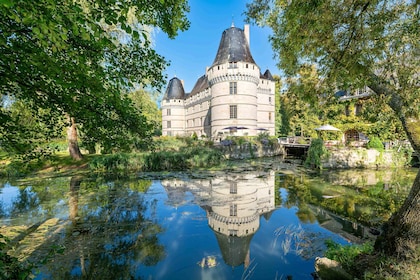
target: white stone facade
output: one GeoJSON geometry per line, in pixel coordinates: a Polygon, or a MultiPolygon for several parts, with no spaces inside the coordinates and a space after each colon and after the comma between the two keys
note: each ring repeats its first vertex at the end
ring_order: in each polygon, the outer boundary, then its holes
{"type": "Polygon", "coordinates": [[[275,83],[269,71],[261,74],[260,69],[251,56],[249,49],[249,28],[240,29],[232,26],[223,33],[217,56],[212,66],[207,68],[205,74],[199,78],[191,93],[185,95],[182,83],[178,78],[171,79],[161,105],[162,111],[162,134],[170,136],[180,135],[189,137],[195,133],[198,137],[205,136],[215,140],[222,139],[228,135],[240,136],[244,135],[255,136],[262,132],[267,132],[271,135],[275,135],[275,83]]]}

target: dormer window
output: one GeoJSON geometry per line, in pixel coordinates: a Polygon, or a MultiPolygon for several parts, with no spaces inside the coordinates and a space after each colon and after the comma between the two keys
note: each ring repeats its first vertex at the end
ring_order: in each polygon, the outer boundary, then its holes
{"type": "Polygon", "coordinates": [[[237,68],[237,62],[229,62],[229,69],[237,68]]]}

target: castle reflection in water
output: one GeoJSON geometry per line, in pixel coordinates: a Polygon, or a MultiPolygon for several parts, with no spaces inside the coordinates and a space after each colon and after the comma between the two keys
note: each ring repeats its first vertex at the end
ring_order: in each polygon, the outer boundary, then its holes
{"type": "Polygon", "coordinates": [[[185,193],[189,192],[193,194],[195,202],[206,210],[209,227],[214,231],[225,263],[231,266],[238,266],[242,264],[247,268],[250,261],[250,244],[252,238],[260,226],[260,216],[263,215],[266,219],[275,208],[274,185],[275,172],[271,172],[261,175],[256,173],[238,174],[232,174],[214,177],[210,179],[172,180],[164,180],[161,182],[167,192],[169,202],[175,206],[184,204],[185,193]]]}

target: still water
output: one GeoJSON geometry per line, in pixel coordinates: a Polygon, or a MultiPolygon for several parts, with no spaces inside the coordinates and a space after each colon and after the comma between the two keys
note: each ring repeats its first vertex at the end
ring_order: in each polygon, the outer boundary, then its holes
{"type": "Polygon", "coordinates": [[[315,258],[323,255],[325,249],[324,240],[331,239],[343,245],[373,238],[372,228],[377,228],[401,202],[414,179],[416,170],[390,171],[383,173],[368,172],[352,173],[327,173],[320,176],[310,176],[278,170],[269,170],[260,172],[216,173],[211,175],[160,179],[132,179],[128,180],[78,177],[64,177],[39,180],[28,178],[23,181],[2,182],[0,186],[0,233],[10,237],[14,255],[37,264],[38,268],[34,269],[35,279],[292,279],[312,279],[315,258]]]}

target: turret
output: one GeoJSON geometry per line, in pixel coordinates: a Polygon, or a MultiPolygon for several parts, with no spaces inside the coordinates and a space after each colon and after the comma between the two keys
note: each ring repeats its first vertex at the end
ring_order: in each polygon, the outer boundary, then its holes
{"type": "Polygon", "coordinates": [[[169,81],[169,82],[161,104],[162,114],[162,135],[166,136],[185,135],[185,111],[184,107],[185,103],[185,93],[182,81],[175,77],[169,81]]]}
{"type": "Polygon", "coordinates": [[[240,128],[240,130],[235,130],[235,135],[255,135],[257,126],[257,87],[259,83],[260,75],[260,69],[256,64],[251,54],[249,46],[249,29],[245,28],[246,32],[239,28],[232,26],[224,31],[222,36],[216,56],[212,66],[208,69],[207,74],[212,94],[212,106],[211,110],[212,122],[212,136],[215,137],[223,133],[231,133],[225,128],[240,128]]]}

